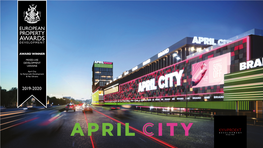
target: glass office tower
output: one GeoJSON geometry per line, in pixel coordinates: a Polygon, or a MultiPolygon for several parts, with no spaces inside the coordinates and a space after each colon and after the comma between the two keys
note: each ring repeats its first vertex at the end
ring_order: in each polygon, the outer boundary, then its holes
{"type": "Polygon", "coordinates": [[[98,61],[94,61],[92,68],[92,91],[93,91],[99,87],[104,86],[108,83],[110,83],[113,79],[113,62],[98,61]]]}

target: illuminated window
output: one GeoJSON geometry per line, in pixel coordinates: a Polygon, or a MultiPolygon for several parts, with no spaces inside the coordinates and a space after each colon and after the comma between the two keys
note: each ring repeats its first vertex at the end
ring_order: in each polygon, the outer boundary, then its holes
{"type": "Polygon", "coordinates": [[[100,71],[96,71],[95,73],[100,73],[100,71]]]}
{"type": "Polygon", "coordinates": [[[100,77],[105,78],[107,76],[102,76],[100,77]]]}
{"type": "Polygon", "coordinates": [[[201,52],[202,50],[202,48],[197,48],[197,50],[196,48],[197,52],[201,52]]]}

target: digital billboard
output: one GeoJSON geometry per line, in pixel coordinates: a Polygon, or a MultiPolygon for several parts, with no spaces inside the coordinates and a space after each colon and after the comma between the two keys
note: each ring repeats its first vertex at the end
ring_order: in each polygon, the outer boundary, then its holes
{"type": "Polygon", "coordinates": [[[94,67],[105,68],[113,68],[113,65],[111,64],[99,64],[95,63],[94,66],[94,67]]]}
{"type": "Polygon", "coordinates": [[[192,65],[192,88],[199,87],[224,84],[224,74],[226,74],[230,72],[230,53],[229,53],[213,58],[200,62],[196,63],[192,65]]]}

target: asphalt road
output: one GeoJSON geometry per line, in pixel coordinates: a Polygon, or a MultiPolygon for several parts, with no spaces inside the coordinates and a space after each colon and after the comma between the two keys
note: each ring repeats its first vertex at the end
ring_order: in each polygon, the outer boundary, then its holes
{"type": "MultiPolygon", "coordinates": [[[[207,148],[214,147],[214,121],[209,118],[199,118],[197,119],[189,117],[178,117],[136,112],[132,112],[132,116],[123,118],[115,117],[111,114],[111,111],[99,107],[95,107],[93,113],[82,113],[81,110],[65,112],[63,112],[64,125],[57,131],[50,135],[34,134],[30,134],[30,132],[25,132],[17,134],[12,130],[12,128],[1,131],[1,148],[14,148],[18,147],[23,148],[44,148],[49,147],[51,148],[70,147],[83,148],[81,147],[90,148],[96,147],[99,148],[137,148],[144,147],[158,148],[167,147],[190,148],[207,148]],[[118,136],[117,131],[117,123],[123,123],[121,124],[129,123],[130,126],[129,133],[135,133],[135,136],[125,136],[125,127],[121,125],[121,136],[118,136]],[[108,135],[102,137],[102,123],[109,123],[113,125],[112,136],[108,135]],[[98,131],[93,133],[92,136],[88,136],[88,123],[97,123],[99,127],[98,131]],[[84,134],[82,137],[78,132],[73,137],[71,134],[76,123],[79,123],[84,134]],[[151,137],[142,133],[143,126],[147,123],[151,123],[155,125],[147,127],[147,131],[155,134],[151,137]],[[174,135],[170,136],[170,128],[166,123],[178,123],[174,128],[174,135]],[[187,126],[192,123],[188,136],[185,136],[185,131],[182,125],[183,122],[187,126]],[[162,123],[162,136],[159,136],[158,129],[159,123],[162,123]]],[[[258,148],[262,147],[263,127],[259,126],[253,126],[247,125],[247,137],[248,148],[258,148]]],[[[44,110],[40,112],[46,112],[49,110],[44,110]]]]}

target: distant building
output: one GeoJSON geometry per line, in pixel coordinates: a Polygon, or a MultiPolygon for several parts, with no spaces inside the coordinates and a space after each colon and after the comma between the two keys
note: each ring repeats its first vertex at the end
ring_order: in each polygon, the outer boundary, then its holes
{"type": "Polygon", "coordinates": [[[93,102],[91,101],[93,100],[89,99],[85,101],[87,104],[91,104],[93,102]]]}
{"type": "Polygon", "coordinates": [[[73,99],[69,96],[63,96],[63,99],[73,99]]]}

